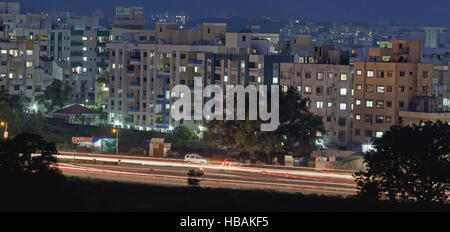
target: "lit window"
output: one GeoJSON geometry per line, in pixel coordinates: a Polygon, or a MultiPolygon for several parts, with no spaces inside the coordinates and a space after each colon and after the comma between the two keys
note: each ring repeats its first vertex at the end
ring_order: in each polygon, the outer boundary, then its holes
{"type": "Polygon", "coordinates": [[[311,93],[312,89],[311,86],[305,86],[305,93],[311,93]]]}
{"type": "Polygon", "coordinates": [[[82,37],[82,40],[86,41],[87,39],[87,37],[82,37]]]}
{"type": "Polygon", "coordinates": [[[374,71],[368,70],[367,73],[367,77],[373,77],[374,75],[374,71]]]}
{"type": "Polygon", "coordinates": [[[321,109],[323,108],[323,102],[321,101],[317,101],[316,104],[316,108],[321,109]]]}
{"type": "Polygon", "coordinates": [[[345,88],[341,88],[340,91],[340,95],[342,96],[346,96],[347,94],[347,89],[345,88]]]}
{"type": "Polygon", "coordinates": [[[288,88],[288,86],[283,86],[283,92],[287,92],[288,88]]]}
{"type": "Polygon", "coordinates": [[[355,117],[355,119],[359,121],[360,119],[360,114],[356,114],[355,117]]]}
{"type": "Polygon", "coordinates": [[[2,49],[1,52],[1,54],[7,54],[7,50],[2,49]]]}
{"type": "Polygon", "coordinates": [[[228,80],[228,76],[226,75],[225,74],[223,80],[224,78],[224,82],[227,82],[228,80]]]}
{"type": "Polygon", "coordinates": [[[300,85],[298,86],[297,87],[297,91],[301,92],[302,88],[302,86],[300,85]]]}
{"type": "Polygon", "coordinates": [[[328,78],[332,79],[333,77],[333,73],[328,73],[328,78]]]}
{"type": "Polygon", "coordinates": [[[179,72],[186,72],[186,67],[184,66],[180,66],[179,68],[179,72]]]}
{"type": "Polygon", "coordinates": [[[197,73],[199,69],[199,67],[195,66],[194,68],[194,72],[196,72],[197,73]]]}
{"type": "Polygon", "coordinates": [[[341,81],[346,81],[347,79],[347,74],[346,73],[342,73],[341,76],[341,81]]]}
{"type": "Polygon", "coordinates": [[[87,57],[83,57],[83,61],[87,61],[87,57]]]}
{"type": "Polygon", "coordinates": [[[83,51],[87,51],[87,47],[83,47],[83,51]]]}
{"type": "Polygon", "coordinates": [[[273,80],[273,84],[278,84],[278,77],[274,77],[273,80]]]}
{"type": "Polygon", "coordinates": [[[357,84],[356,87],[357,90],[362,90],[362,85],[361,84],[357,84]]]}
{"type": "Polygon", "coordinates": [[[32,67],[33,65],[33,63],[31,62],[26,62],[26,67],[32,67]]]}
{"type": "Polygon", "coordinates": [[[30,56],[33,55],[33,50],[26,50],[26,55],[30,56]]]}
{"type": "Polygon", "coordinates": [[[332,107],[333,105],[333,103],[332,102],[328,102],[328,107],[332,107]]]}
{"type": "Polygon", "coordinates": [[[382,86],[377,86],[377,93],[384,93],[384,88],[386,87],[382,86]]]}
{"type": "Polygon", "coordinates": [[[379,131],[376,132],[376,137],[379,138],[381,138],[383,136],[383,132],[379,131]]]}
{"type": "Polygon", "coordinates": [[[373,101],[371,100],[366,100],[366,107],[368,108],[372,108],[373,106],[373,101]]]}
{"type": "Polygon", "coordinates": [[[346,110],[346,108],[347,104],[345,103],[340,103],[340,110],[346,110]]]}
{"type": "Polygon", "coordinates": [[[362,70],[359,69],[356,71],[357,75],[360,75],[358,76],[362,75],[362,70]]]}
{"type": "Polygon", "coordinates": [[[317,80],[323,80],[324,74],[325,73],[319,72],[317,74],[317,80]]]}
{"type": "Polygon", "coordinates": [[[358,100],[356,100],[356,105],[361,105],[361,100],[356,99],[358,100]]]}
{"type": "Polygon", "coordinates": [[[257,82],[260,83],[261,83],[261,77],[257,77],[257,82]]]}

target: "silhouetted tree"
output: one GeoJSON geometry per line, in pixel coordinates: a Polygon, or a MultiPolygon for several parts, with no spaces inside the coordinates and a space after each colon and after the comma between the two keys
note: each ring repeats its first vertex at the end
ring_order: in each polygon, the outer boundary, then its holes
{"type": "Polygon", "coordinates": [[[285,92],[280,91],[279,108],[280,124],[277,130],[273,131],[260,131],[262,120],[248,120],[248,112],[245,120],[212,121],[208,123],[208,129],[204,136],[209,143],[216,143],[237,151],[248,153],[251,159],[255,159],[256,152],[263,152],[269,156],[269,160],[273,159],[274,154],[290,154],[304,156],[309,156],[314,148],[314,143],[316,139],[316,133],[324,131],[323,123],[321,117],[310,112],[307,103],[308,99],[303,99],[295,89],[291,87],[285,92]]]}
{"type": "Polygon", "coordinates": [[[359,196],[364,199],[383,199],[407,201],[430,202],[448,202],[449,198],[446,192],[450,190],[450,124],[439,121],[435,123],[427,122],[421,126],[415,125],[410,127],[394,126],[380,138],[374,140],[374,146],[376,150],[365,153],[365,162],[368,168],[364,171],[356,173],[358,186],[361,187],[359,196]]]}
{"type": "Polygon", "coordinates": [[[62,81],[55,79],[54,79],[50,85],[45,89],[44,94],[45,95],[39,96],[39,102],[44,105],[46,109],[50,112],[58,108],[61,108],[70,102],[70,95],[72,91],[73,90],[69,87],[71,86],[65,85],[62,81]]]}
{"type": "Polygon", "coordinates": [[[57,158],[53,155],[58,154],[54,143],[48,143],[39,135],[27,133],[16,135],[13,139],[9,139],[0,142],[0,176],[15,176],[13,175],[22,176],[33,175],[49,177],[59,177],[63,175],[56,166],[57,158]],[[39,154],[41,155],[34,155],[39,154]]]}
{"type": "Polygon", "coordinates": [[[191,130],[184,126],[177,126],[172,132],[171,137],[172,135],[172,145],[176,147],[184,146],[188,146],[189,145],[191,140],[195,138],[195,135],[191,130]]]}

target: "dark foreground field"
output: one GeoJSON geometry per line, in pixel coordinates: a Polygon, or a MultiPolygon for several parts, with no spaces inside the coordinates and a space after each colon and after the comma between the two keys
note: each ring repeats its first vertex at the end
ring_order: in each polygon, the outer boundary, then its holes
{"type": "Polygon", "coordinates": [[[225,211],[274,211],[279,212],[286,211],[290,212],[299,211],[450,211],[450,206],[403,204],[390,202],[365,202],[352,198],[347,198],[311,195],[295,194],[256,190],[238,190],[191,187],[173,187],[139,184],[111,182],[87,179],[69,178],[65,181],[48,183],[36,180],[18,181],[4,181],[0,193],[0,211],[178,211],[225,211]]]}

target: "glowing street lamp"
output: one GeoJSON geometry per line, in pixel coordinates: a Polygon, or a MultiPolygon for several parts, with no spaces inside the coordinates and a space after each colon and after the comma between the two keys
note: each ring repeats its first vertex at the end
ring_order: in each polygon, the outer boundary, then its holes
{"type": "Polygon", "coordinates": [[[8,137],[8,123],[6,122],[0,122],[0,124],[2,127],[5,126],[4,137],[5,141],[8,137]]]}
{"type": "Polygon", "coordinates": [[[116,133],[116,154],[118,157],[118,136],[119,132],[118,128],[114,128],[112,131],[115,135],[116,133]]]}

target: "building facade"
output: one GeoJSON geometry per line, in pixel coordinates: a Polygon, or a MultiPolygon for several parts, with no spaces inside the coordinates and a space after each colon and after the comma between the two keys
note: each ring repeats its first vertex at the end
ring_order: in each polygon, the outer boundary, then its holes
{"type": "Polygon", "coordinates": [[[421,47],[421,42],[412,40],[391,40],[392,45],[391,48],[371,48],[369,52],[370,60],[365,62],[355,62],[354,67],[354,82],[353,87],[354,91],[353,128],[353,139],[355,146],[359,146],[369,144],[374,137],[380,138],[385,131],[389,130],[392,125],[402,125],[402,118],[399,113],[401,111],[418,111],[427,112],[435,110],[435,102],[432,96],[433,70],[433,65],[430,63],[420,63],[421,47]]]}

